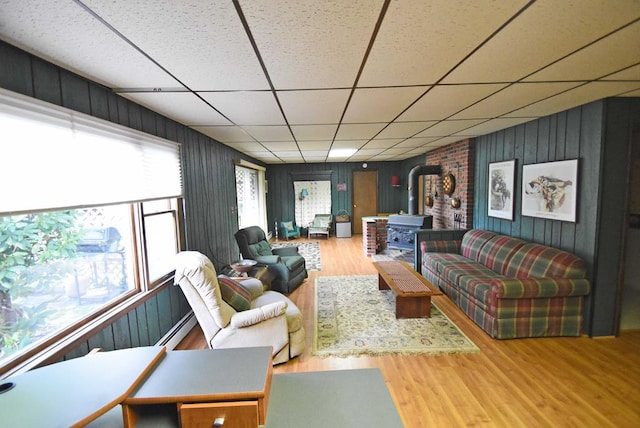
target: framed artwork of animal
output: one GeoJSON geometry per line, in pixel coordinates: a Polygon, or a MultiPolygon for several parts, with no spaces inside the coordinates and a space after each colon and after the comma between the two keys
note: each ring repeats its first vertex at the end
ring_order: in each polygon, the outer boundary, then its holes
{"type": "Polygon", "coordinates": [[[514,215],[514,201],[515,195],[514,191],[515,181],[515,160],[510,160],[501,162],[489,163],[489,169],[488,186],[489,191],[488,196],[488,216],[500,218],[509,220],[513,220],[514,215]]]}
{"type": "Polygon", "coordinates": [[[572,222],[576,222],[576,212],[578,189],[578,159],[543,163],[523,166],[522,181],[523,188],[522,197],[522,215],[572,222]]]}

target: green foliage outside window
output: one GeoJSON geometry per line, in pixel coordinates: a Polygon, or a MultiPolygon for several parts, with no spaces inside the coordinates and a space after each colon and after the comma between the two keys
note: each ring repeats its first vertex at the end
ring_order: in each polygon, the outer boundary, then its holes
{"type": "Polygon", "coordinates": [[[12,300],[19,297],[47,287],[51,279],[55,279],[63,275],[64,264],[55,264],[56,261],[72,258],[76,255],[76,248],[82,233],[81,229],[76,226],[76,211],[71,211],[52,212],[0,217],[0,356],[3,350],[13,350],[21,348],[29,340],[31,335],[45,319],[48,314],[45,303],[32,306],[14,307],[12,300]],[[44,265],[45,269],[30,269],[44,265]]]}

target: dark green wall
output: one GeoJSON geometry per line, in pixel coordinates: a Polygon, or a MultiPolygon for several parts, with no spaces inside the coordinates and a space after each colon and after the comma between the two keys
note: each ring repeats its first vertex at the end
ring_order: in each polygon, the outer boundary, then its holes
{"type": "Polygon", "coordinates": [[[489,230],[566,250],[577,254],[589,264],[593,290],[585,305],[585,328],[591,336],[607,336],[616,334],[619,279],[622,251],[621,246],[626,214],[624,201],[628,174],[626,163],[632,124],[640,120],[640,102],[638,98],[613,98],[598,101],[481,137],[476,138],[474,227],[489,230]],[[521,216],[522,165],[579,158],[577,219],[575,223],[521,216]],[[487,217],[487,187],[489,162],[516,159],[516,173],[514,217],[513,221],[487,217]]]}

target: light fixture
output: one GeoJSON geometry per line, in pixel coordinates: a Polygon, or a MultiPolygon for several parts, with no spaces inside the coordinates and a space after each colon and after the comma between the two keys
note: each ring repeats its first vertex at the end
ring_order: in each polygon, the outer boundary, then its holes
{"type": "Polygon", "coordinates": [[[300,200],[302,200],[306,198],[309,194],[307,188],[303,188],[300,193],[300,200]]]}
{"type": "Polygon", "coordinates": [[[391,186],[394,187],[400,187],[401,185],[401,180],[400,176],[394,175],[392,176],[391,177],[391,186]]]}
{"type": "Polygon", "coordinates": [[[329,158],[348,158],[355,154],[358,150],[354,148],[352,149],[347,148],[345,149],[331,149],[328,155],[329,158]]]}

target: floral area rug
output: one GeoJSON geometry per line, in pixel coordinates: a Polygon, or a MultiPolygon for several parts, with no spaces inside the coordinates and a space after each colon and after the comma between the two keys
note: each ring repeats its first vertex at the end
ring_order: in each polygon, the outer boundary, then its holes
{"type": "Polygon", "coordinates": [[[321,261],[320,246],[318,242],[279,242],[271,244],[272,248],[278,248],[290,246],[298,246],[298,251],[305,259],[307,271],[321,271],[321,261]]]}
{"type": "Polygon", "coordinates": [[[337,356],[341,357],[362,355],[471,353],[479,352],[479,348],[465,335],[432,303],[431,318],[395,319],[395,296],[391,290],[379,291],[377,283],[377,276],[371,275],[360,276],[333,276],[316,278],[316,317],[313,354],[319,356],[337,356]]]}

